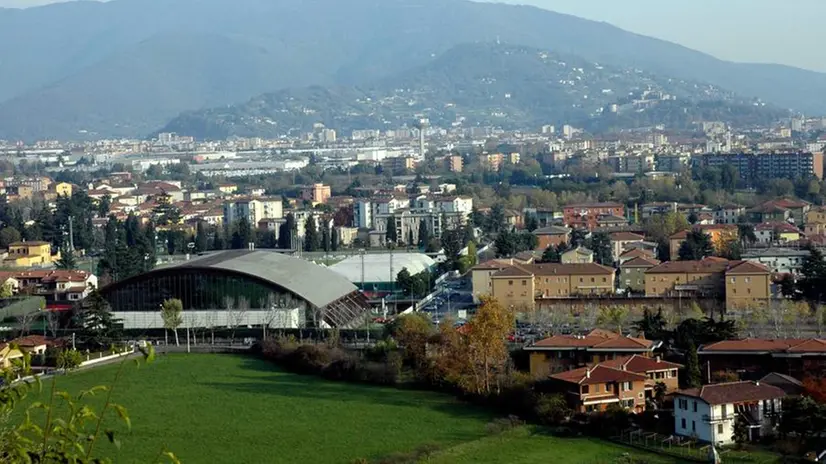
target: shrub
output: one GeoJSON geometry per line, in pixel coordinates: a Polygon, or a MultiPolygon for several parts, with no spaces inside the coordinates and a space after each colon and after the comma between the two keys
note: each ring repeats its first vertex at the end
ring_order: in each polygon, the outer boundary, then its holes
{"type": "Polygon", "coordinates": [[[565,421],[571,412],[563,396],[559,394],[542,394],[537,397],[534,409],[535,416],[543,425],[557,425],[565,421]]]}
{"type": "Polygon", "coordinates": [[[75,350],[63,350],[58,353],[56,361],[56,367],[62,369],[74,369],[80,366],[83,361],[83,357],[79,351],[75,350]]]}
{"type": "Polygon", "coordinates": [[[285,355],[283,359],[286,368],[294,372],[304,374],[320,374],[323,370],[330,362],[329,351],[322,347],[318,347],[314,345],[302,345],[293,351],[285,355]]]}
{"type": "Polygon", "coordinates": [[[492,435],[496,435],[515,429],[525,424],[518,416],[511,415],[505,418],[499,418],[485,425],[486,434],[492,435]]]}

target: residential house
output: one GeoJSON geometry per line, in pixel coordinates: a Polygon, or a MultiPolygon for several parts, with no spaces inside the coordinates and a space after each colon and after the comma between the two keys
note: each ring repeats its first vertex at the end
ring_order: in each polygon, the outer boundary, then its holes
{"type": "Polygon", "coordinates": [[[801,379],[808,375],[826,375],[826,339],[811,338],[807,339],[765,339],[750,338],[739,340],[726,340],[698,347],[698,354],[701,362],[713,376],[715,372],[736,372],[744,379],[758,379],[769,373],[775,372],[801,379]]]}
{"type": "Polygon", "coordinates": [[[627,337],[617,333],[596,329],[583,336],[577,335],[557,335],[538,341],[524,349],[529,352],[530,370],[532,377],[539,379],[546,378],[552,374],[613,360],[622,359],[628,356],[639,355],[645,357],[653,357],[654,350],[660,347],[661,343],[641,338],[627,337]]]}
{"type": "Polygon", "coordinates": [[[507,307],[531,309],[535,308],[535,300],[545,298],[568,298],[581,295],[612,295],[615,291],[615,269],[594,263],[582,264],[567,264],[544,263],[540,264],[516,264],[490,275],[492,290],[491,294],[507,307]]]}
{"type": "Polygon", "coordinates": [[[791,376],[775,372],[768,374],[759,380],[760,383],[774,386],[784,391],[787,396],[797,396],[802,395],[805,391],[805,387],[801,381],[791,376]]]}
{"type": "Polygon", "coordinates": [[[826,207],[820,206],[810,209],[806,214],[804,232],[808,235],[821,235],[826,234],[826,207]]]}
{"type": "Polygon", "coordinates": [[[65,182],[57,182],[49,186],[49,190],[55,193],[58,197],[60,196],[71,197],[73,192],[73,185],[69,183],[65,182]]]}
{"type": "Polygon", "coordinates": [[[647,379],[645,383],[646,397],[654,397],[655,389],[657,383],[662,383],[665,387],[665,392],[670,393],[679,389],[679,369],[683,368],[683,365],[662,360],[659,356],[651,357],[636,354],[603,362],[600,365],[613,368],[645,375],[647,379]]]}
{"type": "Polygon", "coordinates": [[[716,445],[728,445],[734,443],[734,432],[736,420],[744,420],[748,430],[748,440],[756,440],[762,437],[773,435],[778,424],[782,407],[782,399],[786,396],[784,391],[777,387],[759,382],[750,381],[706,385],[699,388],[678,391],[674,394],[675,406],[674,413],[676,434],[716,445]]]}
{"type": "Polygon", "coordinates": [[[628,225],[628,220],[624,217],[613,215],[602,215],[597,218],[597,229],[602,229],[623,227],[628,225]]]}
{"type": "Polygon", "coordinates": [[[49,242],[37,241],[25,241],[21,242],[16,242],[9,245],[8,254],[3,263],[5,266],[22,267],[41,267],[48,266],[60,259],[60,254],[52,255],[51,250],[51,245],[49,242]]]}
{"type": "Polygon", "coordinates": [[[544,250],[550,246],[557,247],[560,245],[568,243],[570,239],[571,229],[559,226],[547,226],[533,231],[533,233],[537,238],[538,242],[537,249],[544,250]]]}
{"type": "Polygon", "coordinates": [[[625,206],[619,203],[607,202],[602,203],[591,203],[568,205],[563,208],[563,221],[566,226],[571,227],[583,227],[593,231],[598,226],[599,218],[610,216],[625,218],[625,206]]]}
{"type": "Polygon", "coordinates": [[[564,264],[575,264],[594,263],[594,254],[591,250],[581,246],[578,246],[577,248],[569,250],[561,254],[560,262],[564,264]]]}
{"type": "Polygon", "coordinates": [[[610,239],[613,260],[615,263],[619,262],[621,254],[626,251],[629,245],[633,243],[638,243],[644,241],[645,236],[630,232],[614,232],[609,235],[610,239]]]}
{"type": "Polygon", "coordinates": [[[787,208],[770,201],[757,206],[748,210],[747,213],[749,221],[753,223],[775,222],[788,222],[792,217],[792,211],[787,208]]]}
{"type": "Polygon", "coordinates": [[[301,191],[301,199],[309,202],[313,205],[326,203],[331,195],[331,187],[321,183],[317,183],[310,186],[303,187],[301,191]]]}
{"type": "Polygon", "coordinates": [[[564,392],[566,399],[573,410],[580,413],[587,413],[605,411],[609,405],[618,405],[637,414],[645,411],[645,384],[647,376],[620,369],[598,365],[594,367],[585,367],[551,375],[550,380],[564,392]]]}
{"type": "Polygon", "coordinates": [[[779,222],[777,223],[761,223],[754,226],[754,233],[757,240],[757,243],[767,245],[776,243],[795,242],[801,239],[800,229],[787,222],[779,222]]]}
{"type": "Polygon", "coordinates": [[[19,348],[13,347],[11,343],[5,342],[0,342],[0,369],[7,369],[11,367],[14,360],[21,359],[24,357],[23,352],[19,348]]]}
{"type": "Polygon", "coordinates": [[[655,202],[653,203],[648,203],[644,204],[639,207],[641,218],[646,219],[656,215],[662,215],[678,211],[677,210],[677,202],[655,202]]]}
{"type": "Polygon", "coordinates": [[[236,193],[238,190],[238,185],[233,183],[223,183],[218,185],[218,190],[222,193],[227,195],[236,193]]]}
{"type": "Polygon", "coordinates": [[[772,297],[772,292],[771,288],[772,278],[770,270],[764,265],[748,261],[738,260],[736,261],[729,261],[729,265],[725,272],[725,296],[727,307],[734,308],[750,307],[756,304],[767,304],[772,297]]]}
{"type": "Polygon", "coordinates": [[[34,355],[38,355],[45,354],[48,346],[52,344],[47,338],[41,335],[30,335],[14,339],[9,343],[15,344],[24,352],[34,355]]]}
{"type": "Polygon", "coordinates": [[[661,262],[653,258],[642,256],[625,261],[620,265],[619,270],[620,274],[619,278],[618,287],[622,290],[637,293],[645,293],[645,272],[659,265],[661,262]]]}
{"type": "Polygon", "coordinates": [[[744,206],[735,204],[727,204],[715,209],[713,214],[715,223],[720,224],[737,224],[740,218],[746,216],[746,209],[744,206]]]}
{"type": "Polygon", "coordinates": [[[806,220],[807,214],[812,208],[812,204],[802,200],[783,198],[785,199],[773,200],[774,204],[787,209],[791,212],[791,216],[796,225],[804,225],[806,220]]]}

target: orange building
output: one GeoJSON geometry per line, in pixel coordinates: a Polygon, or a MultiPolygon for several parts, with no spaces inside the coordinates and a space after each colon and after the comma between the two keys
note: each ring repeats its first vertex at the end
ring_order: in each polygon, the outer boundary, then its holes
{"type": "Polygon", "coordinates": [[[563,221],[566,226],[573,227],[583,227],[593,231],[597,226],[601,217],[610,216],[625,217],[625,208],[622,204],[610,202],[604,202],[602,203],[592,203],[568,205],[563,208],[563,221]]]}
{"type": "MultiPolygon", "coordinates": [[[[726,245],[732,241],[739,239],[739,232],[736,224],[705,224],[694,226],[694,230],[698,230],[703,232],[710,237],[714,251],[718,253],[722,251],[726,245]]],[[[679,249],[688,236],[688,230],[675,233],[669,237],[670,258],[675,261],[679,255],[679,249]]]]}
{"type": "Polygon", "coordinates": [[[585,367],[552,375],[550,379],[563,390],[570,406],[576,411],[582,413],[605,411],[609,405],[618,405],[633,412],[642,413],[645,409],[645,387],[647,376],[619,369],[598,365],[594,367],[585,367]]]}
{"type": "Polygon", "coordinates": [[[315,205],[321,203],[321,204],[326,203],[331,196],[331,187],[320,183],[316,183],[311,186],[302,187],[301,196],[302,200],[308,201],[315,205]]]}

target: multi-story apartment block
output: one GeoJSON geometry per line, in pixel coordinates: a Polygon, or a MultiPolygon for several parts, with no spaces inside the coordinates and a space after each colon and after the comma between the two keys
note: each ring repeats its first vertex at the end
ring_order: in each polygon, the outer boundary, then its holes
{"type": "Polygon", "coordinates": [[[748,261],[738,260],[731,261],[721,258],[711,257],[698,261],[670,261],[651,268],[645,271],[645,293],[647,297],[671,297],[680,296],[689,298],[699,296],[725,298],[727,305],[734,307],[751,304],[768,302],[771,297],[771,274],[768,268],[760,264],[748,261]]]}
{"type": "Polygon", "coordinates": [[[746,209],[744,206],[735,204],[727,204],[729,205],[724,205],[714,210],[713,214],[715,224],[737,224],[740,218],[746,216],[746,209]]]}
{"type": "Polygon", "coordinates": [[[736,372],[744,379],[758,379],[772,372],[782,373],[799,379],[809,376],[817,377],[826,375],[826,339],[813,338],[805,339],[765,339],[750,338],[739,340],[726,340],[698,347],[698,355],[701,362],[712,375],[721,372],[736,372]]]}
{"type": "Polygon", "coordinates": [[[590,230],[597,228],[600,217],[610,216],[625,217],[625,208],[622,204],[610,202],[603,203],[592,203],[568,205],[563,208],[563,220],[564,224],[570,227],[581,228],[586,228],[590,230]]]}
{"type": "Polygon", "coordinates": [[[482,154],[480,157],[480,164],[486,169],[493,171],[499,171],[504,163],[505,159],[505,155],[501,153],[495,153],[493,154],[482,154]]]}
{"type": "Polygon", "coordinates": [[[566,298],[584,295],[612,295],[615,291],[615,269],[594,263],[580,264],[562,264],[544,263],[542,264],[516,264],[491,275],[491,295],[507,307],[530,309],[534,308],[536,299],[551,298],[566,298]]]}
{"type": "Polygon", "coordinates": [[[799,274],[800,270],[805,259],[810,253],[807,249],[774,247],[766,248],[751,249],[742,254],[742,259],[766,266],[773,274],[799,274]]]}
{"type": "Polygon", "coordinates": [[[662,172],[680,172],[684,170],[688,167],[689,159],[689,155],[657,155],[655,158],[655,162],[656,170],[662,172]]]}
{"type": "Polygon", "coordinates": [[[310,186],[303,187],[301,191],[301,199],[310,202],[314,205],[319,204],[325,204],[331,195],[331,187],[321,183],[317,183],[310,186]]]}
{"type": "Polygon", "coordinates": [[[819,179],[823,178],[823,153],[794,152],[790,153],[722,153],[703,154],[692,159],[700,167],[721,167],[727,165],[731,165],[738,169],[741,179],[751,185],[762,179],[783,178],[803,178],[813,176],[819,179]]]}
{"type": "Polygon", "coordinates": [[[283,217],[283,209],[281,199],[263,198],[246,198],[240,199],[229,200],[224,203],[224,224],[231,224],[245,217],[254,228],[262,219],[277,219],[283,217]]]}
{"type": "Polygon", "coordinates": [[[450,172],[458,173],[462,172],[463,168],[463,160],[462,156],[458,155],[450,155],[445,158],[447,167],[450,172]]]}

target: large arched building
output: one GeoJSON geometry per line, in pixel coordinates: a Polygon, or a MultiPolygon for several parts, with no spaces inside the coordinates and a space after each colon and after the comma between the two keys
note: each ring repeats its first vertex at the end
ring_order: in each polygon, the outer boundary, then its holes
{"type": "Polygon", "coordinates": [[[304,260],[269,251],[233,250],[207,254],[178,264],[158,268],[149,272],[111,284],[101,289],[101,293],[110,304],[115,317],[122,320],[125,329],[162,328],[163,322],[160,313],[160,307],[164,300],[175,298],[182,300],[184,326],[196,327],[259,326],[264,324],[274,328],[291,328],[313,326],[351,328],[361,325],[369,314],[370,308],[366,299],[351,282],[333,271],[304,260]]]}

